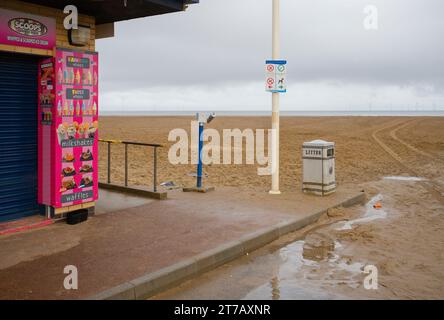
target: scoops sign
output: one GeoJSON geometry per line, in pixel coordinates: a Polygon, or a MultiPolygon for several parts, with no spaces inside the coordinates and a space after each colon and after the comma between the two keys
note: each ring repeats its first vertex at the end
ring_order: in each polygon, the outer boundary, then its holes
{"type": "Polygon", "coordinates": [[[56,29],[56,24],[55,19],[47,17],[39,16],[0,8],[0,44],[34,48],[51,50],[55,47],[56,29]]]}
{"type": "Polygon", "coordinates": [[[286,67],[287,61],[283,60],[266,60],[266,91],[271,92],[276,92],[281,93],[286,92],[286,67]]]}

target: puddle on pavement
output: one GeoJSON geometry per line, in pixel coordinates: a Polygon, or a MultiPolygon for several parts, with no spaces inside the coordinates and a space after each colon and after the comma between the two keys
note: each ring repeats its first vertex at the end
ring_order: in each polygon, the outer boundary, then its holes
{"type": "Polygon", "coordinates": [[[343,259],[337,251],[341,249],[342,245],[337,241],[333,241],[324,235],[315,233],[307,236],[306,240],[298,240],[280,249],[276,254],[280,261],[277,273],[270,281],[254,289],[247,294],[243,299],[342,299],[347,297],[336,294],[332,294],[322,288],[326,286],[336,286],[340,284],[346,284],[352,287],[357,287],[361,280],[354,279],[362,274],[363,264],[359,263],[351,263],[345,259],[343,259]]]}
{"type": "Polygon", "coordinates": [[[353,263],[347,259],[343,258],[337,251],[341,249],[342,245],[337,241],[332,241],[322,235],[309,235],[305,240],[298,240],[282,248],[275,255],[280,261],[276,275],[268,282],[250,291],[243,299],[270,299],[274,300],[283,299],[343,299],[347,297],[337,294],[333,294],[324,289],[326,286],[334,287],[340,284],[345,284],[354,288],[358,287],[362,281],[361,277],[364,264],[357,262],[353,263]]]}
{"type": "MultiPolygon", "coordinates": [[[[243,299],[343,299],[348,297],[330,293],[324,288],[345,285],[354,288],[360,287],[364,276],[363,272],[365,264],[351,259],[341,254],[343,247],[340,242],[334,239],[334,232],[320,229],[308,234],[304,239],[293,242],[275,252],[273,259],[278,262],[276,275],[268,282],[250,291],[243,299]]],[[[383,200],[383,196],[379,193],[366,204],[364,216],[360,218],[325,227],[337,230],[345,230],[352,229],[354,225],[368,222],[378,219],[386,218],[387,214],[383,209],[374,209],[374,204],[383,200]],[[335,228],[338,224],[342,226],[335,228]]]]}
{"type": "Polygon", "coordinates": [[[325,261],[332,258],[335,247],[335,242],[331,238],[321,234],[317,233],[313,233],[306,236],[302,254],[304,259],[318,262],[325,261]]]}
{"type": "Polygon", "coordinates": [[[387,176],[382,179],[387,180],[404,181],[410,181],[414,182],[421,181],[425,181],[426,179],[421,177],[403,176],[387,176]]]}
{"type": "Polygon", "coordinates": [[[319,266],[319,261],[326,259],[334,248],[334,244],[318,241],[312,244],[308,244],[305,240],[298,240],[282,248],[275,253],[281,262],[278,267],[277,275],[268,282],[254,289],[247,294],[243,299],[270,299],[274,300],[285,299],[333,299],[339,297],[330,294],[321,288],[305,277],[305,271],[301,270],[305,267],[316,270],[319,266]]]}
{"type": "Polygon", "coordinates": [[[351,230],[355,224],[360,224],[369,222],[375,220],[379,219],[383,219],[387,217],[387,213],[383,208],[378,209],[374,208],[375,204],[383,200],[383,197],[380,193],[371,199],[366,205],[365,208],[366,212],[362,218],[355,219],[344,222],[341,222],[342,226],[336,228],[336,230],[351,230]]]}

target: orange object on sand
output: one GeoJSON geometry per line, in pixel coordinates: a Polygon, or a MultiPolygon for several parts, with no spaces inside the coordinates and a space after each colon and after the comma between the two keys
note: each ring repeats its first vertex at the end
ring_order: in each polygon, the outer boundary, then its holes
{"type": "Polygon", "coordinates": [[[379,202],[376,203],[372,206],[376,209],[381,209],[382,208],[382,204],[379,202]]]}

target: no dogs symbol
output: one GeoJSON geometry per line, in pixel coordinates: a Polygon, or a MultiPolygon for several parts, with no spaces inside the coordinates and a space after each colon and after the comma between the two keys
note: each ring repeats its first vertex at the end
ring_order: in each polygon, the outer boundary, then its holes
{"type": "Polygon", "coordinates": [[[268,78],[267,81],[267,85],[268,83],[269,87],[273,86],[275,81],[273,78],[268,78]]]}

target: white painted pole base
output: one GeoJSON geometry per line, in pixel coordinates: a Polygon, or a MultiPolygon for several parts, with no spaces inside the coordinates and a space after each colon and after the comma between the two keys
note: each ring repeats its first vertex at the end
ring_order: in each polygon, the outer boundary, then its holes
{"type": "Polygon", "coordinates": [[[272,186],[269,194],[274,194],[272,195],[280,194],[279,185],[279,141],[280,140],[279,133],[280,129],[279,116],[279,97],[280,99],[279,93],[272,93],[272,127],[273,131],[272,140],[273,138],[272,145],[272,155],[271,159],[272,169],[272,186]]]}

